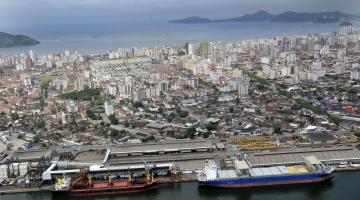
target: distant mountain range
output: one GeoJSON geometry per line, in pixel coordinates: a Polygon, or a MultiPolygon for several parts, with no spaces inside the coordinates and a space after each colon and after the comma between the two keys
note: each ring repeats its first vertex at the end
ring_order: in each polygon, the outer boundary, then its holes
{"type": "Polygon", "coordinates": [[[182,19],[174,20],[169,21],[169,23],[194,24],[192,23],[209,23],[232,22],[285,22],[289,23],[294,22],[302,22],[325,23],[329,23],[340,22],[346,20],[356,20],[360,19],[359,16],[335,11],[329,12],[310,13],[304,12],[297,12],[289,11],[281,13],[277,15],[272,14],[265,11],[261,10],[251,14],[247,14],[240,17],[224,19],[213,20],[196,16],[186,18],[182,19]]]}
{"type": "Polygon", "coordinates": [[[10,47],[29,46],[36,45],[40,43],[40,42],[28,36],[22,35],[13,35],[8,33],[2,32],[0,32],[0,48],[9,47],[10,47]]]}

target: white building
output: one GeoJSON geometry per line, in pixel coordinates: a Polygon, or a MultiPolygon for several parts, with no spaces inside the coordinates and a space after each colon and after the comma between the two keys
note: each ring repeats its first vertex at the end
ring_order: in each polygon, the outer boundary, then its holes
{"type": "Polygon", "coordinates": [[[112,104],[110,102],[107,101],[104,103],[105,113],[107,116],[114,114],[114,108],[112,104]]]}
{"type": "Polygon", "coordinates": [[[237,84],[238,94],[242,96],[244,95],[248,95],[249,91],[249,87],[250,83],[249,78],[245,77],[239,77],[237,80],[237,84]]]}

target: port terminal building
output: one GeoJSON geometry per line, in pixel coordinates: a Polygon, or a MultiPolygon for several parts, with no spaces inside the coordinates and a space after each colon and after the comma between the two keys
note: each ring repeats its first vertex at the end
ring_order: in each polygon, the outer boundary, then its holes
{"type": "Polygon", "coordinates": [[[322,162],[326,164],[333,165],[337,165],[345,163],[350,164],[354,163],[359,164],[360,162],[360,150],[354,147],[337,147],[335,148],[320,148],[300,149],[288,150],[284,151],[264,152],[250,153],[246,156],[254,168],[255,167],[275,166],[282,165],[288,165],[299,164],[303,162],[303,158],[309,156],[314,156],[322,162]]]}

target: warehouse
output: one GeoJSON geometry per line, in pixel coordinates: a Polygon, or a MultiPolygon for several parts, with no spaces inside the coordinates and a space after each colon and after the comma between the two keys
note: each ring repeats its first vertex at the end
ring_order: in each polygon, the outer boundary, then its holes
{"type": "Polygon", "coordinates": [[[357,148],[353,147],[342,147],[340,148],[328,148],[306,149],[297,149],[293,151],[264,152],[262,153],[252,153],[247,156],[249,160],[253,166],[270,166],[285,165],[298,164],[303,162],[303,157],[308,156],[314,156],[324,163],[329,164],[339,164],[345,162],[350,163],[360,163],[360,152],[357,148]]]}

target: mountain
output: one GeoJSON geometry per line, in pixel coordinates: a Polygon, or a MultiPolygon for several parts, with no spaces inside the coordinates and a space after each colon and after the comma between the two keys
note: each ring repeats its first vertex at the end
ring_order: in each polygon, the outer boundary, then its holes
{"type": "Polygon", "coordinates": [[[169,21],[169,23],[180,23],[185,24],[200,23],[206,23],[213,22],[209,19],[207,18],[203,18],[196,16],[192,16],[194,17],[183,18],[185,19],[173,20],[169,21]]]}
{"type": "Polygon", "coordinates": [[[261,10],[251,14],[247,14],[241,17],[233,18],[222,20],[216,20],[213,22],[219,22],[223,21],[227,22],[231,21],[240,22],[260,22],[269,21],[275,16],[265,11],[261,10]]]}
{"type": "Polygon", "coordinates": [[[230,22],[286,22],[290,23],[295,22],[302,22],[325,23],[329,23],[338,22],[346,20],[356,20],[360,19],[360,17],[358,16],[344,13],[335,11],[331,12],[310,13],[302,12],[297,12],[289,11],[281,13],[277,15],[274,15],[262,10],[261,10],[251,14],[247,14],[240,17],[224,19],[216,20],[211,20],[207,18],[195,17],[191,17],[183,19],[170,21],[172,23],[187,23],[185,24],[194,23],[208,23],[213,22],[211,23],[230,22]]]}
{"type": "Polygon", "coordinates": [[[4,32],[0,32],[0,48],[8,47],[12,47],[27,46],[36,45],[40,43],[40,42],[28,36],[22,35],[12,35],[4,32]]]}
{"type": "Polygon", "coordinates": [[[271,19],[272,22],[306,22],[323,23],[327,23],[338,22],[344,20],[352,20],[356,18],[358,18],[358,16],[343,13],[339,12],[330,12],[310,13],[288,11],[280,14],[271,19]]]}

